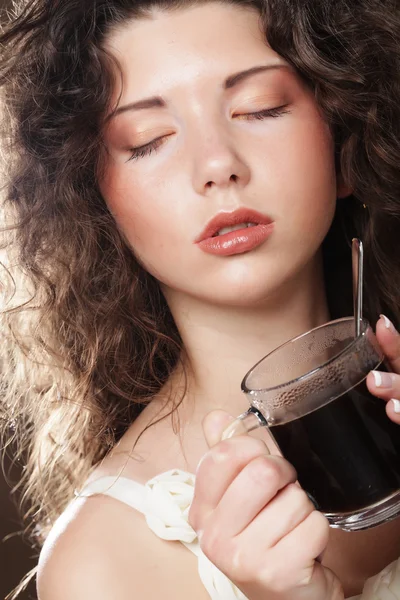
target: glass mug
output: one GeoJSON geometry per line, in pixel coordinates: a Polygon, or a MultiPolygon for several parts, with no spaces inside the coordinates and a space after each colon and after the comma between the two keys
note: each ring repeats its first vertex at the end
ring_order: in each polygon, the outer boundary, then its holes
{"type": "Polygon", "coordinates": [[[329,322],[292,339],[265,356],[247,373],[242,382],[242,390],[249,396],[251,408],[230,424],[223,434],[224,439],[267,425],[282,454],[297,470],[299,483],[312,499],[317,509],[325,515],[332,527],[353,531],[373,527],[400,515],[400,426],[390,421],[385,411],[385,401],[369,394],[365,380],[370,370],[379,369],[388,371],[382,351],[368,322],[362,319],[360,336],[355,337],[354,317],[349,317],[329,322]]]}

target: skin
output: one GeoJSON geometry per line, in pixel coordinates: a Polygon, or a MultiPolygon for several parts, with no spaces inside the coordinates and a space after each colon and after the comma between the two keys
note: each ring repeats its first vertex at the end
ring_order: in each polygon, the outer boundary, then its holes
{"type": "MultiPolygon", "coordinates": [[[[203,551],[252,600],[336,600],[360,592],[365,579],[399,556],[399,521],[358,535],[332,531],[296,483],[294,468],[278,454],[266,433],[219,442],[229,418],[246,410],[249,404],[240,391],[241,378],[256,361],[285,340],[329,320],[319,248],[330,226],[337,197],[346,197],[350,192],[335,171],[332,136],[312,94],[288,64],[265,44],[255,11],[216,3],[171,13],[153,11],[151,18],[125,24],[109,36],[106,46],[121,63],[124,86],[116,85],[111,105],[120,97],[119,107],[150,97],[161,96],[164,106],[123,112],[108,121],[103,133],[108,151],[106,175],[99,185],[120,230],[142,264],[159,281],[185,344],[183,362],[189,375],[187,392],[174,418],[179,418],[179,436],[169,420],[156,424],[142,436],[136,450],[142,461],[130,460],[124,464],[124,475],[143,482],[160,472],[177,467],[196,473],[196,487],[189,522],[198,533],[203,551]],[[193,242],[213,215],[241,207],[253,208],[273,218],[274,232],[264,244],[248,253],[227,257],[207,256],[193,242]],[[274,65],[278,68],[254,74],[226,90],[222,83],[233,74],[261,65],[274,65]],[[130,160],[131,149],[161,138],[161,144],[153,153],[130,160]],[[251,113],[286,105],[281,116],[256,119],[251,113]]],[[[178,368],[166,386],[133,425],[91,478],[116,471],[121,455],[127,455],[145,425],[165,412],[164,401],[181,389],[182,371],[178,368]]],[[[400,372],[400,336],[381,318],[377,326],[377,337],[395,372],[400,372]]],[[[400,397],[400,375],[392,374],[392,388],[377,388],[371,373],[367,381],[369,389],[384,400],[400,397]]],[[[400,422],[392,403],[387,403],[387,416],[400,422]]]]}

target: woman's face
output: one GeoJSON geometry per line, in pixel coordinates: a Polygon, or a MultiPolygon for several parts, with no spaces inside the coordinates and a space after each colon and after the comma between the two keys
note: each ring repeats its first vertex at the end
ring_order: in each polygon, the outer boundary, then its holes
{"type": "MultiPolygon", "coordinates": [[[[260,302],[300,275],[311,264],[331,224],[338,193],[335,174],[333,141],[312,94],[291,67],[265,43],[256,11],[220,3],[211,3],[175,12],[154,12],[151,18],[128,22],[109,36],[106,46],[121,63],[124,84],[116,84],[113,101],[122,93],[118,108],[127,108],[108,121],[104,134],[109,153],[105,178],[100,184],[103,195],[122,233],[146,269],[159,280],[167,293],[182,293],[209,302],[243,306],[260,302]],[[271,225],[257,225],[257,215],[239,215],[258,227],[250,236],[243,226],[238,233],[209,239],[203,244],[197,243],[207,224],[217,215],[231,213],[242,208],[258,211],[271,225]]],[[[212,236],[214,228],[204,235],[212,236]]],[[[223,227],[224,218],[216,225],[223,227]]]]}

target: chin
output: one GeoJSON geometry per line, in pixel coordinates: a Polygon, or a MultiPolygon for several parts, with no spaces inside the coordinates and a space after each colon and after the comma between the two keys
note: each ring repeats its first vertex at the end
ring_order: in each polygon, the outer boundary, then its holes
{"type": "Polygon", "coordinates": [[[195,301],[221,306],[243,308],[259,308],[270,302],[280,303],[284,295],[290,293],[288,289],[307,278],[306,271],[315,270],[314,259],[306,253],[291,254],[288,257],[275,252],[269,255],[263,254],[254,255],[250,253],[235,257],[228,257],[218,261],[213,265],[198,265],[190,269],[188,264],[179,272],[171,273],[171,277],[164,279],[161,284],[165,291],[171,298],[175,295],[190,298],[195,301]]]}
{"type": "Polygon", "coordinates": [[[248,285],[236,286],[227,284],[226,289],[216,290],[215,289],[213,294],[209,294],[205,300],[216,305],[229,307],[246,308],[257,308],[265,305],[270,297],[274,296],[275,286],[271,285],[266,285],[266,282],[259,282],[256,284],[249,283],[248,285]]]}
{"type": "Polygon", "coordinates": [[[206,277],[202,280],[197,281],[197,289],[193,289],[190,293],[201,301],[221,306],[244,308],[256,308],[265,305],[269,299],[275,297],[286,283],[286,279],[275,269],[271,269],[265,268],[261,270],[255,267],[251,270],[234,277],[228,275],[216,277],[206,277]]]}

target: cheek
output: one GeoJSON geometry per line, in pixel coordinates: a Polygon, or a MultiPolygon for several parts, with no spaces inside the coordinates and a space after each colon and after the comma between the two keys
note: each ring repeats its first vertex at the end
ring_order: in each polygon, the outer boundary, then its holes
{"type": "Polygon", "coordinates": [[[175,247],[174,240],[177,235],[177,221],[171,208],[172,198],[168,202],[168,191],[164,182],[152,180],[148,177],[139,179],[147,182],[145,186],[138,182],[139,177],[135,177],[125,164],[123,167],[117,166],[109,167],[101,185],[101,191],[108,207],[128,245],[133,249],[137,257],[143,261],[150,272],[154,274],[158,267],[156,263],[172,260],[168,253],[175,247]]]}
{"type": "Polygon", "coordinates": [[[281,175],[287,176],[283,181],[296,182],[300,190],[327,188],[331,189],[335,184],[334,145],[328,126],[319,120],[311,119],[300,119],[291,131],[288,123],[288,131],[283,133],[275,143],[276,156],[281,158],[280,163],[281,167],[275,163],[274,168],[277,172],[281,169],[281,175]]]}
{"type": "Polygon", "coordinates": [[[289,156],[295,164],[295,169],[297,166],[297,174],[302,185],[306,190],[309,186],[311,190],[321,194],[328,192],[332,192],[336,193],[336,179],[334,153],[334,143],[328,125],[322,121],[310,119],[309,121],[305,121],[299,129],[297,137],[297,149],[293,151],[289,150],[289,156]]]}
{"type": "Polygon", "coordinates": [[[323,230],[328,229],[334,213],[336,202],[336,179],[334,155],[334,143],[328,125],[320,118],[312,114],[309,118],[299,119],[295,127],[277,140],[271,166],[271,175],[277,183],[280,182],[279,205],[289,223],[295,223],[299,226],[305,225],[323,230]]]}

